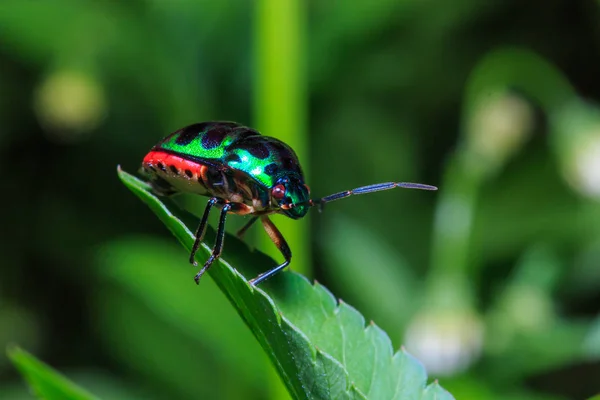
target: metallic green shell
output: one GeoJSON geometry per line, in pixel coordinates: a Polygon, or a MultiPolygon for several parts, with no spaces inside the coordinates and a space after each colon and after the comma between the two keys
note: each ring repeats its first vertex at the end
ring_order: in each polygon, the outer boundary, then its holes
{"type": "Polygon", "coordinates": [[[275,183],[277,179],[283,176],[295,176],[303,183],[303,174],[296,154],[289,146],[277,139],[262,135],[255,130],[233,122],[204,122],[188,126],[173,133],[164,139],[152,149],[167,151],[197,162],[211,165],[217,168],[224,168],[243,172],[253,179],[265,188],[271,188],[275,183]]]}

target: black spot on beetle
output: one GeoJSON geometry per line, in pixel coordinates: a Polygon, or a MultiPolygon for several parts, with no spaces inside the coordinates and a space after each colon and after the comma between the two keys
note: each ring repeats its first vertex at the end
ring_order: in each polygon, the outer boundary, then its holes
{"type": "Polygon", "coordinates": [[[190,178],[192,178],[193,174],[191,170],[189,169],[185,169],[185,174],[190,178]]]}
{"type": "Polygon", "coordinates": [[[270,154],[269,150],[265,144],[258,142],[260,143],[255,143],[247,148],[248,151],[251,155],[260,159],[266,159],[269,155],[270,154]]]}
{"type": "Polygon", "coordinates": [[[243,126],[239,126],[241,127],[235,128],[232,132],[235,134],[236,140],[243,140],[249,137],[256,136],[261,136],[261,134],[257,131],[253,129],[243,126]]]}
{"type": "Polygon", "coordinates": [[[159,162],[157,165],[160,170],[164,172],[166,172],[166,166],[163,164],[165,163],[159,162]]]}
{"type": "Polygon", "coordinates": [[[172,172],[177,175],[179,174],[179,170],[173,165],[170,165],[169,167],[172,172]]]}
{"type": "Polygon", "coordinates": [[[277,163],[271,163],[264,168],[264,172],[268,175],[270,176],[274,176],[279,170],[280,169],[277,163]]]}
{"type": "Polygon", "coordinates": [[[286,157],[281,160],[282,165],[284,169],[294,171],[296,170],[296,163],[294,159],[290,157],[286,157]]]}
{"type": "Polygon", "coordinates": [[[229,127],[223,126],[216,126],[207,130],[202,137],[202,141],[201,141],[203,149],[212,149],[218,147],[223,141],[226,136],[231,130],[229,127]]]}
{"type": "Polygon", "coordinates": [[[175,141],[176,144],[184,146],[189,144],[198,137],[202,130],[201,124],[193,124],[181,129],[179,132],[179,135],[175,141]]]}

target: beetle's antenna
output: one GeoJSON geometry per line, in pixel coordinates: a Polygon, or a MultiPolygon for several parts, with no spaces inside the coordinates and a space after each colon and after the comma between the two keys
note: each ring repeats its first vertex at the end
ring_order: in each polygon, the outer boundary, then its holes
{"type": "Polygon", "coordinates": [[[388,182],[386,183],[382,183],[365,186],[329,195],[317,200],[310,200],[309,205],[318,207],[319,211],[322,211],[325,203],[355,195],[364,194],[396,188],[404,188],[426,190],[437,190],[437,187],[425,184],[405,182],[388,182]]]}

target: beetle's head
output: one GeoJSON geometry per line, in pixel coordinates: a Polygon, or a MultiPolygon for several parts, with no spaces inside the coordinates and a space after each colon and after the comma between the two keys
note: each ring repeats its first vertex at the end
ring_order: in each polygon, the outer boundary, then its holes
{"type": "Polygon", "coordinates": [[[303,180],[295,176],[283,176],[277,180],[271,190],[271,203],[280,209],[283,214],[293,219],[298,219],[304,217],[310,208],[310,192],[308,186],[304,184],[303,180]]]}

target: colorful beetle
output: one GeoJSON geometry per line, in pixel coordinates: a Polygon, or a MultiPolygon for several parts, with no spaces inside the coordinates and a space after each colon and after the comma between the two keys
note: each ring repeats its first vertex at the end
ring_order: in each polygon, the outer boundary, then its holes
{"type": "Polygon", "coordinates": [[[208,217],[213,205],[221,208],[215,246],[211,255],[194,278],[197,284],[201,276],[221,254],[225,233],[225,222],[228,213],[253,216],[237,233],[240,238],[259,217],[266,231],[286,261],[249,281],[253,285],[257,285],[283,269],[290,263],[292,254],[288,245],[280,232],[269,218],[268,214],[279,213],[295,219],[303,218],[311,207],[357,194],[364,194],[398,187],[431,190],[438,190],[433,186],[414,183],[394,182],[375,184],[333,194],[317,200],[311,200],[309,187],[305,184],[301,167],[294,150],[280,140],[262,135],[257,131],[237,123],[214,121],[190,125],[171,134],[158,143],[144,158],[142,168],[155,192],[160,195],[170,195],[183,192],[192,193],[210,197],[195,235],[195,240],[189,261],[196,267],[195,255],[204,236],[208,217]]]}

